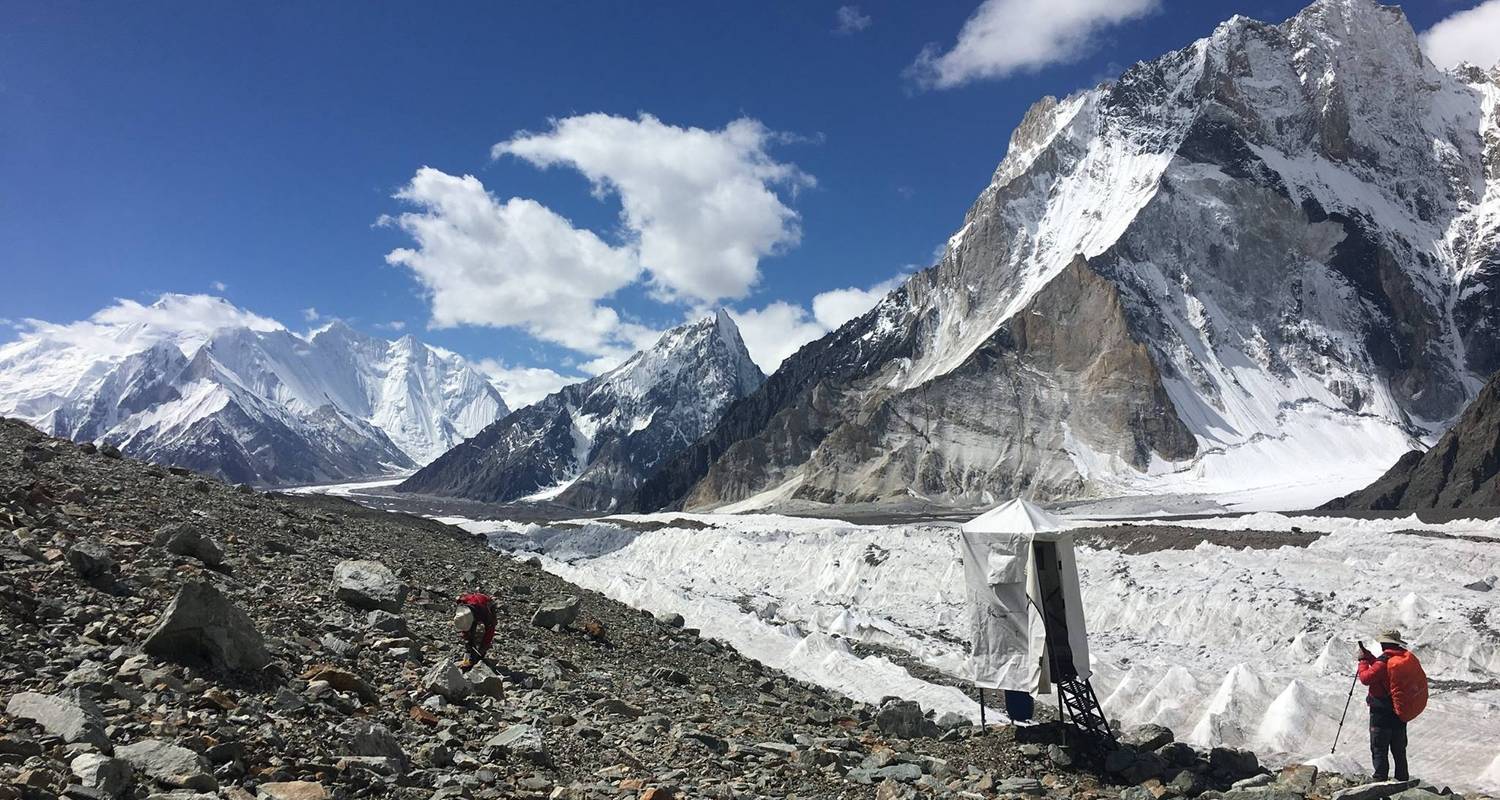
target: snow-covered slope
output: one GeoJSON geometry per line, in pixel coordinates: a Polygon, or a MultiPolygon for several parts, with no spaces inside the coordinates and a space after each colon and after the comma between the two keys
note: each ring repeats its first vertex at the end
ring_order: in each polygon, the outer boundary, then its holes
{"type": "Polygon", "coordinates": [[[37,323],[16,342],[0,347],[0,414],[21,418],[52,434],[80,440],[107,441],[136,456],[189,467],[233,480],[268,484],[301,483],[378,475],[418,467],[507,412],[498,391],[458,356],[407,337],[392,342],[366,336],[338,321],[305,338],[214,297],[167,295],[128,319],[117,319],[113,308],[72,326],[37,323]]]}
{"type": "Polygon", "coordinates": [[[668,331],[650,348],[642,350],[616,369],[583,383],[571,385],[503,419],[441,457],[400,485],[401,490],[490,501],[553,500],[578,508],[610,509],[663,460],[683,449],[716,424],[728,406],[755,390],[765,378],[750,358],[733,320],[723,311],[668,331]]]}
{"type": "Polygon", "coordinates": [[[713,507],[746,501],[982,504],[1017,494],[1055,498],[1166,491],[1220,493],[1322,487],[1312,504],[1369,482],[1403,453],[1440,432],[1500,364],[1500,147],[1495,108],[1500,72],[1467,68],[1443,74],[1426,61],[1401,10],[1365,0],[1320,0],[1279,26],[1235,16],[1193,46],[1128,69],[1118,80],[1061,100],[1041,99],[1013,132],[1008,153],[935,266],[915,276],[873,310],[788,359],[756,398],[734,410],[711,436],[664,467],[634,498],[637,507],[713,507]]]}

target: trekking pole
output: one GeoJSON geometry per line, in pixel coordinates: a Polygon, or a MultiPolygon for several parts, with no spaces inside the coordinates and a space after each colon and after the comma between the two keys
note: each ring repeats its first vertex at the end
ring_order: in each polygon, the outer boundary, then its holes
{"type": "Polygon", "coordinates": [[[1357,672],[1352,682],[1351,680],[1351,685],[1344,709],[1339,722],[1332,748],[1330,750],[1330,756],[1336,751],[1337,744],[1354,691],[1356,685],[1358,680],[1358,674],[1357,672]]]}

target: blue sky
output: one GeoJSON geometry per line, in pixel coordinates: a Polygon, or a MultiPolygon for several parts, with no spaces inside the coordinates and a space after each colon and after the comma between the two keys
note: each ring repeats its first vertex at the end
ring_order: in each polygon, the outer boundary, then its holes
{"type": "MultiPolygon", "coordinates": [[[[485,363],[524,396],[604,366],[656,332],[716,305],[734,309],[763,365],[848,315],[903,273],[928,265],[1002,157],[1011,130],[1034,99],[1087,87],[1132,63],[1188,44],[1234,12],[1278,22],[1304,5],[1297,1],[1093,0],[824,3],[777,3],[456,3],[0,2],[0,320],[78,321],[122,298],[148,302],[165,292],[215,294],[299,330],[337,316],[373,333],[409,332],[485,363]],[[993,32],[981,31],[985,10],[1020,14],[993,32]]],[[[1419,32],[1477,3],[1431,0],[1403,5],[1419,32]]]]}

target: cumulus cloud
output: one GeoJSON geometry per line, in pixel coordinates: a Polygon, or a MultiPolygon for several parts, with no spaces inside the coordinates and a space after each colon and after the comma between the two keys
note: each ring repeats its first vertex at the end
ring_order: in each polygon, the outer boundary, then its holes
{"type": "Polygon", "coordinates": [[[810,308],[778,300],[758,309],[730,310],[752,359],[768,374],[804,345],[823,336],[874,307],[883,297],[906,280],[907,275],[899,275],[866,289],[851,287],[820,293],[813,298],[810,308]]]}
{"type": "Polygon", "coordinates": [[[384,330],[395,332],[399,332],[404,331],[406,324],[404,321],[398,320],[394,320],[384,323],[379,323],[374,327],[384,330]]]}
{"type": "Polygon", "coordinates": [[[305,321],[310,322],[317,322],[322,316],[318,310],[314,307],[302,308],[301,313],[305,321]]]}
{"type": "Polygon", "coordinates": [[[622,223],[629,240],[620,254],[645,270],[659,299],[707,304],[745,296],[758,280],[760,259],[799,243],[799,218],[778,193],[813,185],[815,181],[792,165],[774,160],[766,148],[779,138],[755,119],[740,118],[717,130],[669,125],[646,113],[634,119],[595,113],[554,120],[550,130],[540,133],[523,132],[492,147],[492,157],[513,156],[539,167],[564,166],[578,170],[592,182],[596,198],[619,197],[622,223]]]}
{"type": "Polygon", "coordinates": [[[225,292],[228,287],[226,283],[217,280],[210,283],[210,287],[215,291],[221,293],[225,292]]]}
{"type": "Polygon", "coordinates": [[[261,331],[283,330],[284,326],[273,320],[239,308],[220,298],[204,295],[165,294],[152,304],[144,305],[134,300],[120,299],[85,320],[60,324],[27,318],[20,325],[21,338],[41,337],[83,348],[102,355],[121,355],[134,352],[154,342],[165,341],[176,343],[186,352],[195,349],[221,329],[243,327],[261,331]]]}
{"type": "Polygon", "coordinates": [[[425,166],[395,195],[418,209],[384,221],[402,229],[416,241],[416,248],[399,248],[385,256],[388,263],[409,268],[428,293],[433,326],[441,328],[468,325],[519,327],[537,338],[593,355],[607,354],[629,345],[633,326],[600,302],[635,280],[642,270],[630,247],[613,247],[591,232],[574,227],[567,219],[532,200],[515,197],[502,201],[488,192],[478,179],[469,175],[458,177],[425,166]]]}
{"type": "Polygon", "coordinates": [[[547,368],[513,366],[497,359],[484,359],[474,365],[488,377],[511,409],[515,410],[535,402],[567,385],[585,380],[585,377],[565,375],[547,368]]]}
{"type": "Polygon", "coordinates": [[[834,32],[843,35],[848,35],[865,30],[872,24],[872,18],[855,5],[847,5],[837,8],[834,32]]]}
{"type": "Polygon", "coordinates": [[[945,51],[932,44],[925,48],[908,70],[908,75],[923,87],[943,89],[955,87],[979,79],[1005,77],[1020,71],[1035,70],[1053,64],[1073,62],[1086,55],[1102,30],[1150,14],[1159,8],[1161,0],[984,0],[963,25],[953,46],[945,51]]]}
{"type": "Polygon", "coordinates": [[[1420,36],[1423,51],[1434,64],[1441,68],[1450,68],[1464,62],[1487,68],[1500,64],[1500,0],[1488,0],[1472,8],[1458,12],[1438,22],[1420,36]]]}

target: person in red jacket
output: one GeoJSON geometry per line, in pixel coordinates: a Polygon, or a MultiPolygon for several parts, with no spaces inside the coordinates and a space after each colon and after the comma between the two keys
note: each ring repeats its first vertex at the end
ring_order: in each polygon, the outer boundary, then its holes
{"type": "Polygon", "coordinates": [[[1370,711],[1370,742],[1375,781],[1389,780],[1389,761],[1394,760],[1396,780],[1404,781],[1409,779],[1407,756],[1407,738],[1406,723],[1397,716],[1391,697],[1390,678],[1386,663],[1392,654],[1405,651],[1405,643],[1398,630],[1381,631],[1377,638],[1381,648],[1381,655],[1372,654],[1360,643],[1357,675],[1360,682],[1369,687],[1366,701],[1370,711]]]}
{"type": "Polygon", "coordinates": [[[467,669],[477,661],[484,658],[494,638],[497,622],[493,599],[489,595],[478,592],[471,592],[458,597],[454,624],[465,647],[466,656],[459,664],[460,668],[467,669]]]}

